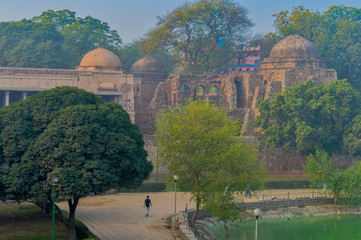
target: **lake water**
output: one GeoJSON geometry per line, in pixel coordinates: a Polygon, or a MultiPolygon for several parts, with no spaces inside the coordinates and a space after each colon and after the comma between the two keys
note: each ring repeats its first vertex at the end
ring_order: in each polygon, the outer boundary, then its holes
{"type": "MultiPolygon", "coordinates": [[[[329,215],[327,216],[305,217],[300,217],[288,219],[283,218],[269,219],[258,219],[258,240],[361,240],[361,215],[329,215]]],[[[255,220],[241,225],[237,227],[229,227],[230,236],[227,238],[224,237],[224,230],[223,226],[215,226],[209,229],[210,235],[216,235],[218,240],[222,239],[233,240],[250,240],[255,239],[255,220]]]]}

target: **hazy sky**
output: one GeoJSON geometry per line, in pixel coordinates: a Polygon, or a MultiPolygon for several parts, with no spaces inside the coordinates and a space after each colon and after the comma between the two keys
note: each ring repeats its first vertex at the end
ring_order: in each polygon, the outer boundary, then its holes
{"type": "MultiPolygon", "coordinates": [[[[124,43],[131,42],[144,34],[155,25],[156,17],[164,15],[179,5],[188,0],[0,0],[0,21],[17,21],[22,19],[40,15],[44,11],[51,9],[56,10],[68,9],[77,13],[77,16],[82,17],[89,15],[108,23],[111,29],[117,30],[124,43]]],[[[317,10],[323,12],[333,5],[340,5],[351,6],[361,8],[361,0],[305,0],[301,1],[293,0],[236,0],[243,6],[247,8],[249,12],[249,16],[255,24],[253,31],[255,33],[266,33],[274,30],[272,25],[274,19],[272,15],[284,10],[292,10],[292,8],[299,5],[303,5],[307,8],[317,10]]]]}

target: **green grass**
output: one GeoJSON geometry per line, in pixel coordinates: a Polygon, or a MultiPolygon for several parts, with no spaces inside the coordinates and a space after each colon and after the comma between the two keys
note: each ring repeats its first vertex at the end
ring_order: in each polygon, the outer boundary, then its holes
{"type": "MultiPolygon", "coordinates": [[[[40,208],[34,205],[27,203],[17,204],[19,203],[0,203],[0,240],[33,240],[52,239],[52,216],[42,216],[40,208]]],[[[55,236],[57,240],[67,240],[67,230],[63,223],[56,221],[55,230],[55,236]]]]}
{"type": "MultiPolygon", "coordinates": [[[[45,240],[52,239],[52,215],[43,216],[40,208],[33,204],[27,203],[4,203],[0,202],[0,240],[45,240]]],[[[99,240],[96,236],[90,232],[86,226],[80,221],[76,220],[76,225],[79,231],[79,239],[88,239],[99,240]]],[[[56,219],[55,224],[55,239],[60,240],[66,240],[68,233],[64,223],[56,219]]]]}

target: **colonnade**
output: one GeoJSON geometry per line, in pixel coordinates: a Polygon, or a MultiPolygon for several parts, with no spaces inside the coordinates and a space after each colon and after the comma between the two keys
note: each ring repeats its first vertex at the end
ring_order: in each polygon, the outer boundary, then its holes
{"type": "Polygon", "coordinates": [[[6,90],[0,90],[0,108],[7,106],[12,103],[22,100],[24,100],[26,99],[31,95],[38,93],[38,91],[24,91],[6,90]]]}

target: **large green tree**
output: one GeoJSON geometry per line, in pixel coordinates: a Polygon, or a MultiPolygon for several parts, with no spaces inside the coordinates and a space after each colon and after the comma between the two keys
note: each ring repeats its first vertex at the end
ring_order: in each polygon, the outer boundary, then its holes
{"type": "Polygon", "coordinates": [[[122,42],[118,34],[115,30],[111,30],[108,24],[90,16],[83,18],[77,17],[75,12],[68,10],[61,10],[57,11],[49,10],[44,12],[39,16],[34,17],[30,20],[24,19],[20,21],[6,22],[0,22],[0,66],[5,67],[47,68],[71,69],[78,65],[84,55],[88,52],[101,46],[119,55],[122,42]]]}
{"type": "Polygon", "coordinates": [[[17,67],[48,68],[64,68],[65,66],[62,60],[63,58],[63,45],[64,39],[61,33],[56,30],[56,25],[49,23],[36,23],[26,20],[22,20],[18,22],[0,22],[0,66],[17,67]]]}
{"type": "MultiPolygon", "coordinates": [[[[225,216],[221,216],[216,204],[220,202],[222,198],[227,197],[229,193],[239,194],[250,184],[255,187],[259,186],[262,170],[257,163],[257,156],[252,146],[237,136],[241,128],[238,123],[230,119],[226,111],[221,110],[214,105],[209,105],[202,101],[190,101],[185,105],[178,105],[177,108],[158,113],[156,117],[156,130],[155,134],[159,149],[160,155],[166,162],[170,176],[178,175],[181,188],[189,190],[193,198],[196,202],[196,210],[191,222],[193,227],[201,204],[224,220],[225,216]],[[224,191],[227,186],[230,192],[224,191]]],[[[240,215],[239,211],[229,211],[228,219],[236,219],[240,215]]],[[[221,207],[236,207],[233,199],[229,204],[220,206],[221,207]]]]}
{"type": "Polygon", "coordinates": [[[334,205],[337,205],[341,193],[345,188],[348,184],[345,180],[345,176],[344,172],[338,169],[337,163],[337,159],[334,157],[330,157],[325,151],[317,149],[315,154],[310,154],[307,159],[305,164],[303,165],[305,172],[306,176],[311,179],[311,187],[318,189],[322,188],[325,183],[327,187],[331,192],[334,196],[334,205]]]}
{"type": "Polygon", "coordinates": [[[361,8],[341,6],[331,6],[328,10],[323,13],[304,8],[303,6],[298,6],[292,11],[282,11],[275,15],[274,25],[276,29],[276,33],[280,39],[290,35],[297,34],[309,40],[314,43],[323,58],[326,62],[328,67],[336,70],[339,79],[346,79],[354,86],[361,90],[361,81],[360,76],[361,72],[361,68],[359,64],[361,60],[361,45],[359,40],[361,36],[361,8]]]}
{"type": "Polygon", "coordinates": [[[110,189],[121,187],[129,188],[139,186],[148,176],[152,168],[151,163],[147,161],[142,136],[137,126],[131,123],[129,116],[125,110],[119,105],[114,103],[104,103],[95,95],[76,88],[65,87],[49,90],[35,95],[24,101],[18,102],[0,110],[1,134],[0,145],[1,173],[0,180],[6,198],[17,200],[30,200],[43,207],[51,200],[51,182],[54,177],[59,178],[59,184],[56,188],[57,200],[67,200],[69,207],[69,218],[67,222],[70,232],[70,239],[76,239],[74,222],[76,209],[79,199],[88,195],[102,193],[110,189]]]}
{"type": "Polygon", "coordinates": [[[244,34],[253,24],[247,16],[247,10],[232,0],[198,0],[191,3],[186,3],[178,7],[166,15],[159,18],[155,28],[146,34],[144,39],[145,51],[150,54],[159,49],[163,49],[181,57],[182,71],[190,73],[202,73],[205,71],[219,71],[224,70],[226,66],[234,56],[234,47],[239,43],[244,41],[244,34]]]}
{"type": "Polygon", "coordinates": [[[315,153],[316,148],[325,150],[330,153],[341,151],[343,149],[344,137],[348,124],[350,124],[354,118],[360,114],[361,98],[359,93],[345,80],[335,80],[328,84],[323,84],[317,85],[310,80],[304,83],[286,89],[283,95],[278,95],[272,100],[265,100],[260,102],[259,110],[260,114],[254,121],[255,125],[260,128],[259,135],[261,142],[261,146],[269,148],[282,147],[285,149],[294,149],[305,155],[311,153],[315,153]]]}
{"type": "Polygon", "coordinates": [[[311,179],[311,188],[321,189],[325,183],[327,187],[327,195],[329,190],[334,197],[334,205],[339,203],[344,204],[361,205],[361,162],[356,162],[354,163],[346,169],[339,169],[337,162],[338,160],[336,155],[330,156],[323,150],[316,150],[316,154],[310,154],[307,159],[303,166],[305,171],[306,176],[311,179]]]}
{"type": "Polygon", "coordinates": [[[111,30],[108,24],[90,16],[86,16],[85,18],[76,17],[76,13],[66,9],[57,11],[49,10],[44,12],[39,16],[33,17],[33,22],[48,23],[53,23],[64,38],[64,59],[67,64],[67,68],[73,68],[79,64],[82,57],[88,52],[100,46],[105,48],[119,55],[122,42],[116,30],[111,30]]]}

